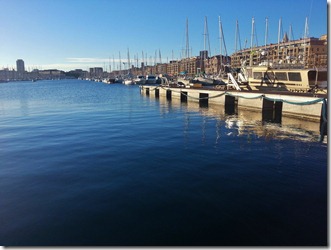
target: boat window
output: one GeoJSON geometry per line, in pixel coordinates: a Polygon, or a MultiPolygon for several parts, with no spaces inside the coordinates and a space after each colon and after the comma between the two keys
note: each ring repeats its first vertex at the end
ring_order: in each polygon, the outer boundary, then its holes
{"type": "Polygon", "coordinates": [[[301,78],[301,76],[299,72],[288,72],[288,76],[290,81],[299,81],[303,80],[301,78]]]}
{"type": "Polygon", "coordinates": [[[288,80],[287,77],[287,76],[286,72],[276,72],[275,74],[275,78],[278,80],[288,80]]]}
{"type": "Polygon", "coordinates": [[[270,80],[274,80],[275,78],[274,74],[272,73],[274,72],[266,72],[265,77],[270,80]]]}
{"type": "MultiPolygon", "coordinates": [[[[316,80],[321,81],[327,81],[327,72],[325,71],[319,71],[318,74],[318,79],[316,80]]],[[[315,81],[316,79],[316,71],[314,70],[308,72],[308,77],[309,81],[315,81]]]]}
{"type": "Polygon", "coordinates": [[[260,79],[258,80],[262,79],[262,72],[253,72],[253,78],[256,79],[260,79]]]}

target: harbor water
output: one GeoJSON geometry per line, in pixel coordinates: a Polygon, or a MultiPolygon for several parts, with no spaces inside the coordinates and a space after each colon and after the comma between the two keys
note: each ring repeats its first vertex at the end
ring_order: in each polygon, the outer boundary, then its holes
{"type": "Polygon", "coordinates": [[[320,135],[314,123],[282,119],[282,123],[270,123],[260,120],[261,113],[239,111],[227,114],[221,106],[200,107],[198,103],[182,102],[161,97],[156,98],[141,94],[138,85],[109,84],[76,80],[0,83],[0,245],[7,246],[327,246],[327,141],[320,141],[320,135]]]}

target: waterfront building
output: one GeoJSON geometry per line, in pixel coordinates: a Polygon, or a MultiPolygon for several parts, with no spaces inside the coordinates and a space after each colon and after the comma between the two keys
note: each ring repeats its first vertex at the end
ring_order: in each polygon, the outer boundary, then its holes
{"type": "Polygon", "coordinates": [[[47,70],[42,70],[38,72],[39,78],[42,79],[52,80],[55,79],[63,79],[67,76],[65,76],[65,72],[60,70],[54,69],[49,69],[47,70]]]}
{"type": "Polygon", "coordinates": [[[7,68],[3,68],[5,69],[0,70],[0,82],[6,82],[17,78],[17,72],[14,70],[10,70],[7,68]]]}
{"type": "Polygon", "coordinates": [[[243,63],[253,65],[257,65],[263,61],[273,65],[286,64],[291,64],[294,66],[302,66],[306,68],[310,68],[314,67],[323,68],[327,68],[327,35],[324,35],[319,38],[309,37],[311,38],[303,38],[296,40],[289,41],[285,33],[283,40],[279,43],[266,45],[267,46],[260,46],[252,48],[247,48],[239,51],[231,55],[231,67],[240,67],[243,63]]]}
{"type": "Polygon", "coordinates": [[[202,68],[201,67],[201,58],[198,56],[194,56],[196,57],[185,58],[179,61],[179,73],[184,72],[187,76],[194,77],[197,73],[198,69],[202,68]]]}
{"type": "Polygon", "coordinates": [[[93,67],[95,68],[91,68],[89,69],[90,77],[91,78],[102,78],[103,76],[103,68],[101,67],[93,67]]]}
{"type": "Polygon", "coordinates": [[[76,70],[72,70],[66,73],[67,76],[77,78],[83,78],[83,79],[88,77],[88,72],[81,69],[74,69],[76,70]]]}
{"type": "Polygon", "coordinates": [[[167,65],[167,74],[173,76],[178,75],[179,71],[179,64],[177,60],[174,60],[170,61],[167,65]]]}
{"type": "Polygon", "coordinates": [[[167,64],[165,63],[157,63],[156,66],[156,74],[166,74],[167,72],[167,64]]]}
{"type": "Polygon", "coordinates": [[[215,55],[215,56],[208,58],[204,60],[205,72],[208,75],[217,75],[220,71],[221,67],[225,65],[230,65],[231,63],[231,59],[229,56],[225,56],[215,55]]]}

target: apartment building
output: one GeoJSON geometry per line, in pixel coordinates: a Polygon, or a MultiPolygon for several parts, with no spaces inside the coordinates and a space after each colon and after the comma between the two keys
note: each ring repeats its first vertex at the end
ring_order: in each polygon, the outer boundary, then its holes
{"type": "Polygon", "coordinates": [[[179,61],[179,73],[183,72],[184,73],[189,76],[194,76],[197,74],[197,70],[202,68],[202,61],[200,57],[195,56],[195,57],[186,58],[179,61]]]}
{"type": "Polygon", "coordinates": [[[172,76],[178,75],[179,71],[179,62],[177,60],[174,60],[170,61],[167,65],[167,74],[171,75],[172,76]]]}
{"type": "Polygon", "coordinates": [[[231,55],[231,67],[240,67],[243,63],[247,65],[257,65],[262,62],[267,62],[274,65],[290,64],[307,68],[315,67],[322,68],[327,67],[327,35],[324,35],[319,38],[305,38],[289,41],[285,33],[283,40],[279,43],[244,49],[237,52],[231,55]]]}
{"type": "Polygon", "coordinates": [[[217,75],[220,71],[221,67],[225,65],[230,65],[231,61],[231,57],[227,56],[225,56],[215,55],[215,56],[205,59],[204,63],[205,69],[205,73],[208,75],[217,75]]]}
{"type": "Polygon", "coordinates": [[[92,68],[89,68],[90,77],[93,78],[99,78],[103,77],[103,68],[101,67],[96,67],[92,68]]]}

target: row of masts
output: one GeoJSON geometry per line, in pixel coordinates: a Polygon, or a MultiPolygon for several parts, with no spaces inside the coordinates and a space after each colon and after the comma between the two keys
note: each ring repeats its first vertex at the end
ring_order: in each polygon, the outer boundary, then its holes
{"type": "MultiPolygon", "coordinates": [[[[226,47],[223,31],[222,24],[220,16],[218,17],[219,23],[220,49],[220,55],[224,55],[227,56],[227,52],[226,47]],[[225,50],[225,54],[223,54],[223,45],[225,50]]],[[[210,47],[208,27],[207,21],[207,17],[205,17],[204,28],[204,51],[208,51],[208,54],[210,54],[210,47]],[[206,49],[208,44],[208,50],[206,49]]],[[[252,21],[251,37],[250,46],[251,50],[258,45],[257,37],[256,35],[255,20],[253,16],[252,21]],[[257,41],[254,45],[254,38],[257,41]]],[[[242,50],[241,43],[238,20],[236,20],[236,24],[235,43],[234,52],[237,53],[238,49],[238,39],[239,41],[240,50],[242,50]]],[[[189,49],[188,22],[188,21],[186,18],[186,46],[184,58],[190,58],[189,49]]],[[[282,43],[281,42],[281,37],[283,32],[282,27],[282,18],[280,18],[278,28],[278,44],[282,43]]],[[[268,17],[265,20],[265,33],[264,46],[266,47],[268,43],[268,17]]],[[[308,18],[306,18],[305,27],[304,39],[308,38],[309,33],[308,26],[308,18]]],[[[294,39],[292,25],[290,25],[289,30],[288,36],[288,40],[294,39]]],[[[247,39],[246,39],[244,48],[246,48],[247,43],[247,39]]]]}
{"type": "MultiPolygon", "coordinates": [[[[122,69],[122,63],[124,66],[127,65],[126,69],[130,70],[131,66],[130,52],[128,47],[127,54],[127,61],[122,61],[121,54],[119,51],[119,63],[117,69],[121,71],[122,69]]],[[[159,48],[158,55],[159,56],[158,59],[159,60],[157,63],[157,51],[155,51],[154,64],[161,63],[162,63],[161,51],[159,48]]],[[[143,62],[142,67],[147,66],[147,62],[148,62],[147,58],[147,54],[148,53],[144,54],[144,51],[142,51],[142,55],[141,60],[143,62]],[[146,65],[143,63],[146,62],[146,65]]],[[[134,62],[136,62],[136,66],[138,69],[139,65],[138,66],[139,58],[137,53],[134,57],[134,62]]],[[[112,69],[110,56],[109,58],[109,69],[111,73],[112,69]]],[[[113,70],[115,70],[115,58],[113,54],[113,70]]],[[[152,61],[151,56],[149,61],[152,61]]]]}
{"type": "MultiPolygon", "coordinates": [[[[221,18],[219,15],[218,20],[219,26],[220,48],[220,55],[224,55],[228,59],[228,55],[222,25],[221,18]]],[[[203,35],[204,37],[204,51],[208,51],[208,56],[210,56],[210,46],[208,26],[207,18],[205,15],[204,22],[204,31],[203,35]]],[[[255,20],[253,16],[252,20],[251,35],[250,47],[251,51],[258,46],[257,35],[256,37],[255,20]],[[256,42],[254,45],[254,38],[256,42]]],[[[186,38],[186,43],[183,58],[190,58],[189,33],[188,18],[186,18],[186,30],[185,34],[186,38]]],[[[238,40],[239,42],[239,51],[242,50],[238,19],[236,21],[235,44],[234,49],[234,53],[238,53],[238,40]]],[[[282,18],[280,18],[278,25],[278,47],[280,46],[282,33],[283,33],[282,26],[282,18]]],[[[264,45],[267,49],[268,39],[268,17],[265,20],[265,30],[264,45]]],[[[309,34],[308,23],[308,18],[306,18],[305,25],[304,39],[307,39],[309,34]]],[[[131,66],[129,48],[127,54],[127,62],[123,62],[124,66],[127,63],[129,71],[131,66]]],[[[288,40],[294,39],[292,25],[290,25],[288,36],[288,40]]],[[[146,61],[146,66],[143,62],[141,67],[147,66],[147,52],[145,55],[142,50],[142,62],[146,61]]],[[[122,66],[121,55],[119,51],[119,70],[122,71],[122,66]]],[[[154,64],[157,64],[157,51],[155,51],[154,64]]],[[[162,63],[161,52],[159,49],[159,63],[162,63]]],[[[136,67],[138,67],[138,60],[139,62],[138,55],[135,58],[136,63],[136,67]]],[[[113,68],[115,71],[115,60],[113,55],[113,68]]],[[[204,52],[202,60],[207,59],[204,58],[206,54],[204,52]]],[[[247,42],[246,38],[244,48],[246,48],[247,42]]],[[[173,52],[172,50],[172,60],[174,60],[173,52]]],[[[109,69],[111,69],[110,62],[109,63],[109,69]]],[[[151,56],[150,59],[151,62],[151,56]]]]}

